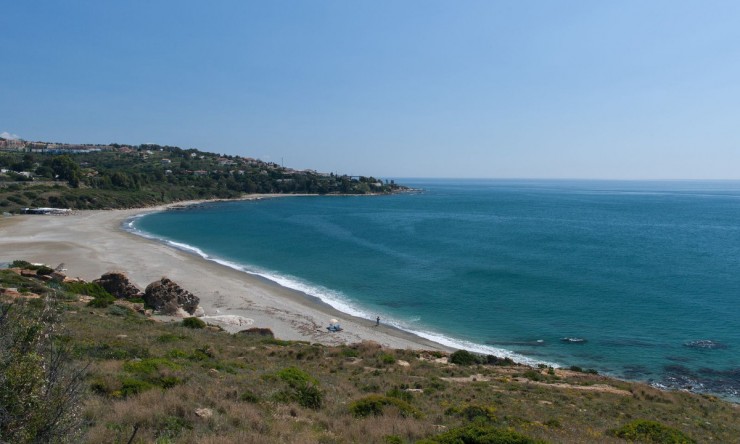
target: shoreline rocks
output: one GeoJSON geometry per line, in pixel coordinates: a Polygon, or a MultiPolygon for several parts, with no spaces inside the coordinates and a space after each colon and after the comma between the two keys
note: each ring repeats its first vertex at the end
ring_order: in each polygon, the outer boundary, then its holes
{"type": "Polygon", "coordinates": [[[144,295],[136,286],[132,284],[124,273],[118,272],[110,272],[104,274],[98,279],[97,279],[92,282],[101,286],[112,295],[118,299],[140,298],[144,295]]]}
{"type": "Polygon", "coordinates": [[[178,313],[178,309],[182,308],[186,312],[190,315],[194,314],[199,304],[199,298],[181,287],[174,282],[164,276],[158,281],[153,282],[146,287],[143,298],[147,306],[149,306],[165,314],[174,315],[178,313]]]}

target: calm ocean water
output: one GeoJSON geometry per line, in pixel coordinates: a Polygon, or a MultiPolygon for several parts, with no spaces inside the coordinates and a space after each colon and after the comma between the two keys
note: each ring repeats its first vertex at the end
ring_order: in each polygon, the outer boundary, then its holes
{"type": "Polygon", "coordinates": [[[717,394],[738,401],[740,392],[740,182],[650,182],[475,180],[408,180],[399,182],[421,189],[419,193],[369,197],[306,197],[209,204],[182,211],[161,212],[135,220],[135,228],[198,253],[317,296],[345,311],[371,319],[378,315],[387,322],[451,346],[534,362],[591,368],[610,375],[717,394]]]}

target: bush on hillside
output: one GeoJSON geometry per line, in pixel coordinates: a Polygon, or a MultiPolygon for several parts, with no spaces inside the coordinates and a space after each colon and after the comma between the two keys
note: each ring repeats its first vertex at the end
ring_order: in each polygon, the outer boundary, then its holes
{"type": "Polygon", "coordinates": [[[93,296],[94,299],[88,303],[88,306],[99,308],[104,308],[109,306],[115,301],[115,297],[113,296],[98,284],[90,282],[83,282],[63,282],[62,287],[65,291],[76,294],[82,295],[93,296]]]}
{"type": "Polygon", "coordinates": [[[608,434],[630,441],[635,441],[662,444],[692,444],[697,442],[680,431],[657,422],[648,420],[634,420],[617,429],[609,431],[608,434]]]}
{"type": "Polygon", "coordinates": [[[490,426],[471,425],[452,429],[446,432],[428,439],[417,441],[417,444],[457,444],[461,443],[470,444],[541,444],[544,442],[533,439],[509,429],[501,429],[490,426]]]}
{"type": "Polygon", "coordinates": [[[465,366],[476,364],[480,363],[480,358],[476,355],[466,350],[458,350],[450,355],[449,362],[455,364],[465,366]]]}
{"type": "Polygon", "coordinates": [[[422,417],[421,413],[408,403],[400,399],[374,394],[360,399],[350,404],[349,410],[352,415],[356,417],[377,416],[382,416],[386,406],[395,406],[403,417],[411,416],[417,418],[422,417]]]}
{"type": "Polygon", "coordinates": [[[206,323],[202,320],[196,317],[190,317],[183,319],[182,324],[185,327],[196,329],[201,329],[206,327],[206,323]]]}
{"type": "Polygon", "coordinates": [[[32,269],[33,265],[29,262],[24,260],[14,260],[9,264],[8,268],[32,269]]]}

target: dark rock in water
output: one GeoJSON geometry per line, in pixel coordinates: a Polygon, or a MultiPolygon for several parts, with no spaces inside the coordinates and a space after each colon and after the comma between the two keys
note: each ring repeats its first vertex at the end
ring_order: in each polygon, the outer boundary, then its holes
{"type": "Polygon", "coordinates": [[[725,344],[718,342],[710,340],[694,340],[696,341],[691,341],[683,344],[685,347],[701,349],[724,349],[729,348],[725,344]]]}
{"type": "Polygon", "coordinates": [[[182,308],[191,315],[195,312],[199,302],[199,298],[184,289],[166,277],[163,278],[150,284],[147,286],[143,297],[147,305],[166,314],[175,314],[178,308],[182,308]]]}
{"type": "Polygon", "coordinates": [[[643,365],[628,365],[623,368],[622,374],[627,378],[630,379],[645,379],[652,374],[649,368],[643,365]]]}
{"type": "Polygon", "coordinates": [[[733,368],[725,370],[720,370],[708,368],[702,368],[696,371],[680,365],[669,365],[664,367],[665,374],[658,385],[663,388],[684,389],[702,393],[710,393],[726,397],[737,399],[740,394],[740,368],[733,368]]]}
{"type": "Polygon", "coordinates": [[[492,345],[503,346],[545,346],[545,341],[541,339],[537,340],[527,341],[486,341],[486,344],[492,345]]]}
{"type": "Polygon", "coordinates": [[[582,344],[587,342],[587,340],[583,338],[573,337],[564,337],[566,338],[561,338],[561,342],[567,343],[578,344],[582,344]]]}
{"type": "Polygon", "coordinates": [[[99,285],[115,297],[121,299],[138,298],[143,296],[142,292],[128,280],[127,276],[123,273],[117,272],[104,273],[99,279],[92,281],[99,285]]]}
{"type": "Polygon", "coordinates": [[[693,361],[693,359],[689,357],[681,356],[666,356],[666,359],[670,361],[677,362],[682,362],[687,363],[693,361]]]}
{"type": "Polygon", "coordinates": [[[274,338],[273,332],[268,328],[260,328],[255,327],[239,331],[240,334],[259,336],[274,338]]]}

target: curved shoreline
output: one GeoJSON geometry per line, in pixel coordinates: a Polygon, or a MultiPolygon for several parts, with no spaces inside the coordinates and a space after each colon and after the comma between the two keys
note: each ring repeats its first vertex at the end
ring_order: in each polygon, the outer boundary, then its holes
{"type": "MultiPolygon", "coordinates": [[[[510,358],[519,363],[532,366],[543,364],[559,368],[559,364],[546,361],[533,359],[506,349],[489,345],[473,343],[442,335],[433,331],[414,330],[399,324],[390,318],[380,325],[376,326],[372,315],[367,314],[361,307],[355,307],[348,303],[322,294],[321,287],[314,287],[309,283],[302,283],[289,276],[272,275],[270,271],[250,270],[251,266],[238,263],[211,255],[203,251],[200,247],[161,237],[148,233],[133,226],[136,219],[152,213],[148,211],[127,218],[122,224],[122,229],[130,233],[161,244],[201,259],[244,274],[253,279],[262,280],[265,284],[274,286],[279,289],[292,292],[309,305],[317,305],[333,318],[348,319],[361,323],[370,323],[376,330],[380,327],[390,333],[425,344],[417,348],[430,349],[430,345],[434,345],[434,349],[452,351],[464,349],[485,355],[494,355],[501,358],[510,358]]],[[[183,207],[212,203],[208,201],[195,203],[188,205],[178,205],[177,209],[183,207]]]]}
{"type": "MultiPolygon", "coordinates": [[[[122,225],[131,218],[180,206],[197,205],[214,201],[190,201],[154,207],[119,210],[102,210],[80,211],[64,216],[49,216],[27,215],[0,218],[0,262],[22,259],[54,265],[64,263],[69,275],[90,281],[109,271],[125,271],[133,283],[141,289],[165,275],[199,297],[210,322],[218,322],[233,333],[247,327],[228,323],[237,316],[248,320],[248,326],[268,328],[280,339],[309,341],[332,345],[347,344],[370,340],[390,348],[403,349],[454,351],[454,348],[386,324],[376,327],[374,321],[341,312],[315,296],[285,287],[265,277],[234,269],[190,252],[174,248],[157,239],[147,238],[122,229],[122,225]],[[331,318],[340,319],[345,331],[330,334],[325,328],[331,318]]],[[[278,196],[260,195],[249,198],[258,199],[278,196]]]]}
{"type": "MultiPolygon", "coordinates": [[[[266,278],[236,270],[185,251],[176,249],[157,240],[146,238],[121,228],[127,219],[173,207],[195,205],[213,201],[190,201],[148,208],[80,211],[66,216],[48,216],[24,215],[3,218],[0,224],[0,262],[21,259],[49,264],[53,266],[64,262],[68,275],[88,280],[96,279],[108,271],[124,271],[136,286],[142,289],[165,275],[200,298],[202,306],[207,316],[237,316],[249,320],[251,326],[270,328],[278,338],[289,340],[304,340],[332,345],[355,343],[369,339],[390,348],[438,350],[450,351],[450,348],[389,325],[376,326],[374,321],[352,316],[335,309],[314,296],[284,287],[266,278]],[[330,318],[337,318],[343,323],[344,331],[330,334],[325,328],[330,318]]],[[[246,328],[227,324],[223,327],[232,332],[246,328]]],[[[249,196],[253,199],[276,197],[271,195],[249,196]]],[[[218,322],[219,318],[208,319],[218,322]]]]}

